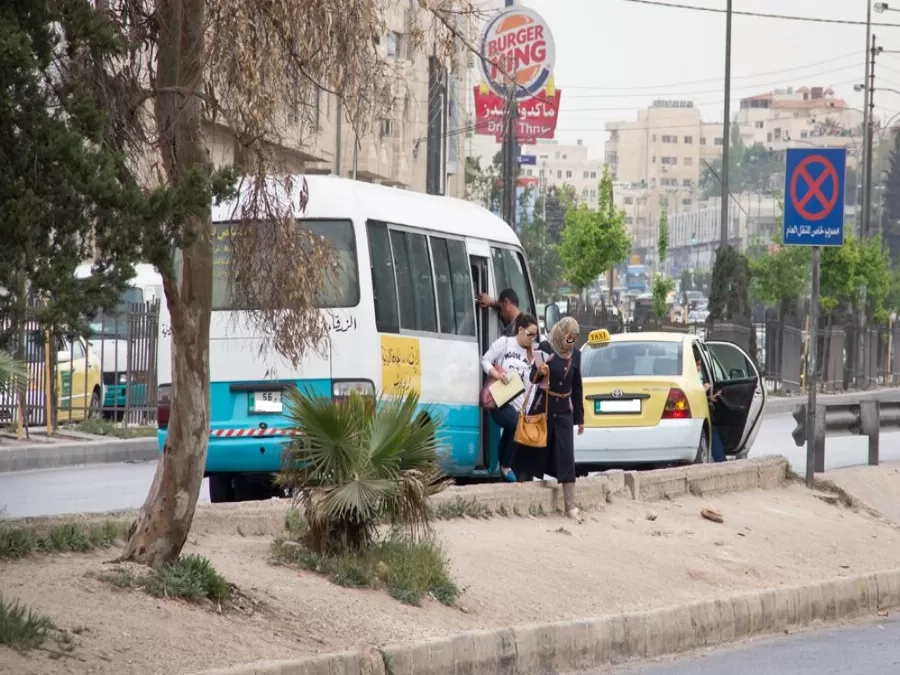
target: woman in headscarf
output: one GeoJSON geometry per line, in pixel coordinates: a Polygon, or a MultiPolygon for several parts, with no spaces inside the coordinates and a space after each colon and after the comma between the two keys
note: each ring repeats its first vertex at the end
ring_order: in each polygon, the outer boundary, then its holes
{"type": "Polygon", "coordinates": [[[546,448],[536,448],[517,446],[513,460],[513,470],[521,477],[526,475],[535,476],[549,475],[555,477],[562,486],[567,517],[578,522],[583,521],[575,503],[574,427],[578,427],[579,436],[584,432],[584,417],[582,379],[580,368],[581,354],[575,347],[580,331],[577,321],[571,317],[564,317],[552,328],[547,339],[540,343],[531,371],[531,381],[539,384],[538,393],[534,396],[530,411],[533,415],[548,409],[548,443],[546,448]]]}

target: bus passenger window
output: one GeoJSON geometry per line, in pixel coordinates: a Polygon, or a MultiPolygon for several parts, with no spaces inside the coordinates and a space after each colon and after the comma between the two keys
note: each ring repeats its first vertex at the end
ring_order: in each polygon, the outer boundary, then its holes
{"type": "Polygon", "coordinates": [[[391,230],[391,243],[394,257],[400,310],[400,325],[402,329],[423,332],[437,332],[437,323],[433,280],[425,235],[391,230]]]}
{"type": "Polygon", "coordinates": [[[521,311],[528,314],[535,315],[535,310],[525,269],[525,264],[521,254],[513,250],[501,248],[492,248],[493,269],[495,277],[496,291],[498,295],[503,289],[510,288],[515,291],[519,298],[521,311]]]}
{"type": "Polygon", "coordinates": [[[387,225],[370,221],[367,225],[376,322],[376,327],[379,332],[394,333],[399,332],[399,315],[396,282],[394,275],[394,269],[387,225]]]}
{"type": "Polygon", "coordinates": [[[434,237],[430,237],[436,282],[440,331],[445,334],[475,337],[474,291],[469,273],[468,255],[464,242],[434,237]]]}

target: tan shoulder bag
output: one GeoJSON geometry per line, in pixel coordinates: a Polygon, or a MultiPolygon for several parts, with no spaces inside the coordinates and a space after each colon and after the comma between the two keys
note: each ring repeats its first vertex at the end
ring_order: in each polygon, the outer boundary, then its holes
{"type": "Polygon", "coordinates": [[[549,384],[548,389],[544,392],[545,400],[545,412],[529,415],[525,415],[525,408],[527,403],[532,400],[531,396],[537,384],[533,382],[527,393],[520,412],[514,437],[515,442],[523,446],[537,448],[547,447],[548,440],[549,384]]]}

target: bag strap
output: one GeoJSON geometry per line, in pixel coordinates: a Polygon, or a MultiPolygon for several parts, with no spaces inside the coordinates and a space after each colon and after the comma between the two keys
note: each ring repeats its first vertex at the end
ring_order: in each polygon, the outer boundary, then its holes
{"type": "MultiPolygon", "coordinates": [[[[537,382],[532,382],[526,393],[522,406],[519,411],[519,418],[525,418],[525,409],[531,398],[532,393],[537,385],[537,382]]],[[[549,415],[549,401],[550,397],[549,392],[549,372],[548,374],[548,385],[547,390],[545,393],[545,415],[549,415]]],[[[544,362],[544,365],[549,362],[549,358],[548,361],[544,362]]]]}

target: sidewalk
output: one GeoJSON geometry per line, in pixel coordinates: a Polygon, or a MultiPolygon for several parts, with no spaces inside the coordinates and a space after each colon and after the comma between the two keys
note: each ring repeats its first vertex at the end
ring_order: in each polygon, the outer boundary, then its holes
{"type": "Polygon", "coordinates": [[[48,438],[43,429],[30,429],[30,438],[19,440],[12,433],[0,432],[0,473],[41,469],[49,469],[94,464],[146,461],[155,460],[158,455],[158,442],[156,437],[146,437],[123,439],[89,434],[69,429],[61,430],[57,436],[48,438]]]}

